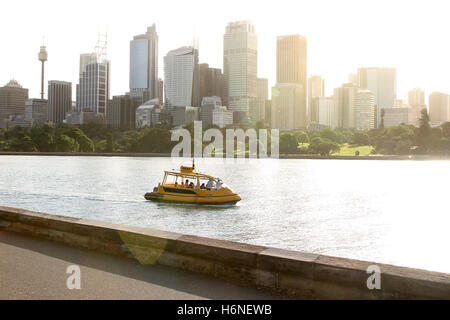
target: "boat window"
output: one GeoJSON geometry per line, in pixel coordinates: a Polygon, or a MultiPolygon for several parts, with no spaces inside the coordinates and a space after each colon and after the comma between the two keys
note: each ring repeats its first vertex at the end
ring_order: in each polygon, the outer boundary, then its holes
{"type": "Polygon", "coordinates": [[[176,175],[174,175],[168,174],[166,178],[165,184],[168,185],[175,184],[176,181],[179,185],[181,182],[181,177],[180,177],[176,175]]]}

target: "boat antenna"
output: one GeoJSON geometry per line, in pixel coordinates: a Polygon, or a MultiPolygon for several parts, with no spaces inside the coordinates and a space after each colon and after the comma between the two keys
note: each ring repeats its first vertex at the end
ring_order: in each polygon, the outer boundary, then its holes
{"type": "Polygon", "coordinates": [[[193,164],[192,167],[194,171],[195,169],[195,159],[193,156],[193,164]]]}

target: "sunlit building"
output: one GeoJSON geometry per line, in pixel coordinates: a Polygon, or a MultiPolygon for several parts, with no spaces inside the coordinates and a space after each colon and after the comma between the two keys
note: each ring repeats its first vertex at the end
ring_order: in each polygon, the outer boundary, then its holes
{"type": "Polygon", "coordinates": [[[362,130],[372,129],[375,128],[375,113],[376,109],[374,99],[374,93],[369,90],[364,90],[358,89],[354,97],[354,128],[362,130]]]}
{"type": "Polygon", "coordinates": [[[403,124],[409,124],[414,122],[416,118],[415,117],[415,113],[412,107],[395,107],[393,108],[387,108],[383,109],[384,111],[384,127],[388,127],[397,126],[403,124]]]}
{"type": "Polygon", "coordinates": [[[250,21],[238,21],[228,23],[224,37],[224,67],[223,67],[226,98],[225,105],[228,105],[228,109],[235,112],[236,123],[247,123],[250,121],[249,116],[250,109],[256,104],[257,92],[257,36],[255,32],[255,28],[250,21]]]}
{"type": "Polygon", "coordinates": [[[318,113],[318,108],[319,98],[325,96],[325,86],[324,79],[319,75],[312,75],[308,80],[308,114],[309,120],[313,123],[318,123],[319,114],[318,113]]]}
{"type": "Polygon", "coordinates": [[[369,90],[374,93],[374,102],[377,107],[377,127],[380,122],[380,110],[383,108],[391,108],[395,106],[395,101],[397,98],[397,89],[396,68],[386,68],[376,67],[374,68],[362,68],[358,69],[358,83],[360,88],[369,90]]]}
{"type": "Polygon", "coordinates": [[[277,126],[281,126],[285,128],[298,129],[307,128],[307,93],[306,89],[307,85],[307,39],[300,35],[287,35],[277,37],[277,83],[272,92],[279,96],[272,95],[272,106],[271,111],[272,127],[277,128],[277,126]]]}
{"type": "Polygon", "coordinates": [[[306,126],[306,108],[301,108],[303,101],[303,90],[301,84],[291,83],[278,83],[272,90],[271,126],[275,129],[284,130],[293,130],[307,127],[306,126]],[[297,119],[302,119],[304,120],[301,124],[297,119]]]}
{"type": "Polygon", "coordinates": [[[183,47],[170,51],[164,58],[164,72],[165,76],[164,80],[165,98],[165,103],[170,109],[174,107],[197,106],[199,105],[199,75],[198,54],[198,50],[192,47],[183,47]]]}
{"type": "Polygon", "coordinates": [[[326,127],[333,128],[338,127],[338,113],[335,107],[334,101],[334,97],[333,96],[329,97],[318,97],[318,124],[326,127]]]}
{"type": "Polygon", "coordinates": [[[429,111],[430,121],[435,123],[450,121],[450,99],[449,95],[444,93],[438,92],[432,92],[429,97],[429,111]]]}

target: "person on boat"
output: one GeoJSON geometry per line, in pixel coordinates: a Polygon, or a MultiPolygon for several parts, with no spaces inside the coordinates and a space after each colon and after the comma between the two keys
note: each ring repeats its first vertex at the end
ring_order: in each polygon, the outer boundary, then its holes
{"type": "Polygon", "coordinates": [[[213,179],[210,179],[207,184],[206,187],[207,190],[211,190],[214,186],[214,182],[213,179]]]}
{"type": "Polygon", "coordinates": [[[189,186],[189,181],[187,178],[184,186],[186,188],[190,187],[189,186]]]}
{"type": "Polygon", "coordinates": [[[178,182],[175,182],[174,186],[176,187],[174,188],[178,188],[178,182]]]}
{"type": "Polygon", "coordinates": [[[201,183],[203,184],[200,186],[200,189],[204,190],[205,188],[206,190],[205,183],[201,183]]]}
{"type": "Polygon", "coordinates": [[[193,189],[194,188],[194,184],[192,181],[189,185],[189,188],[193,189]]]}

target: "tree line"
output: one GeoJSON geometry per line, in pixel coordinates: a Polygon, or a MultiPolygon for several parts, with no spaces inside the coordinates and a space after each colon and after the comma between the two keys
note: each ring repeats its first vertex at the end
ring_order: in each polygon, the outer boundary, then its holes
{"type": "MultiPolygon", "coordinates": [[[[178,142],[171,142],[171,132],[167,126],[159,126],[151,128],[135,129],[113,129],[100,124],[85,124],[79,127],[71,127],[66,124],[58,124],[54,126],[47,125],[29,128],[16,127],[7,129],[0,129],[0,151],[23,152],[81,152],[156,153],[170,153],[172,149],[178,142]]],[[[450,155],[450,122],[446,122],[438,127],[431,127],[427,110],[423,109],[418,127],[410,124],[404,124],[387,128],[382,125],[378,129],[360,130],[344,128],[313,130],[302,130],[280,133],[280,153],[311,154],[328,155],[332,153],[337,153],[345,143],[352,146],[372,146],[372,154],[391,155],[426,154],[433,155],[450,155]]],[[[270,129],[261,123],[256,123],[255,129],[270,129]]],[[[193,123],[184,127],[193,134],[193,123]]],[[[204,129],[219,128],[213,125],[204,129]]],[[[220,129],[225,134],[226,129],[220,129]]],[[[217,152],[227,152],[223,149],[217,152]]]]}

